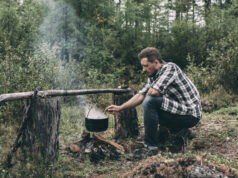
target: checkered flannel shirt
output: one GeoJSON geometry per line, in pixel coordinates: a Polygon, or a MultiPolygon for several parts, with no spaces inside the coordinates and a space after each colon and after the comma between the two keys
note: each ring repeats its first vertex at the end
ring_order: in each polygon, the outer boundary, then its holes
{"type": "Polygon", "coordinates": [[[162,110],[170,112],[174,114],[185,115],[191,115],[197,118],[201,118],[202,116],[201,105],[199,93],[195,86],[190,80],[175,63],[169,62],[163,62],[161,67],[154,77],[149,77],[147,83],[143,89],[138,92],[141,94],[145,95],[151,87],[159,91],[160,95],[162,95],[163,99],[161,108],[162,110]]]}

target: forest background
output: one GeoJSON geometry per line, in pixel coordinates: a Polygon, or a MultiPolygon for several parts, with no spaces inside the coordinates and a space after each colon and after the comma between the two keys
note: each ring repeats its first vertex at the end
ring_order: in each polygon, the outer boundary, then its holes
{"type": "MultiPolygon", "coordinates": [[[[106,1],[74,0],[69,1],[65,0],[47,1],[26,0],[22,1],[12,0],[1,0],[0,6],[0,93],[8,93],[52,89],[71,89],[117,87],[125,80],[129,80],[131,87],[136,90],[140,89],[145,83],[146,77],[141,74],[141,68],[137,56],[140,50],[148,46],[153,46],[159,49],[164,60],[174,62],[184,69],[202,93],[208,93],[222,86],[226,92],[237,93],[238,67],[238,30],[237,25],[238,17],[238,2],[229,0],[216,0],[196,1],[182,0],[171,1],[151,0],[147,1],[141,0],[126,0],[116,1],[110,0],[106,1]]],[[[3,106],[6,112],[0,112],[0,116],[4,114],[10,114],[15,106],[7,104],[3,106]]]]}
{"type": "MultiPolygon", "coordinates": [[[[59,89],[116,88],[129,80],[129,85],[134,91],[142,88],[146,81],[146,76],[142,75],[140,63],[137,56],[141,49],[151,46],[159,49],[165,61],[171,61],[179,65],[196,85],[200,92],[203,100],[210,96],[208,100],[212,99],[214,104],[212,109],[227,106],[235,101],[233,96],[238,93],[238,11],[238,2],[230,0],[128,0],[96,0],[16,0],[0,0],[0,94],[38,90],[59,89]]],[[[7,102],[0,106],[0,125],[19,123],[22,118],[22,111],[23,101],[7,102]]],[[[102,107],[109,103],[106,99],[101,99],[102,107]]]]}

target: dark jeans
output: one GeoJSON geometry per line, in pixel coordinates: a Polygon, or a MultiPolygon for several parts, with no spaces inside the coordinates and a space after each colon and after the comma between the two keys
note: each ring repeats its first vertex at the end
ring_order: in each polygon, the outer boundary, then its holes
{"type": "Polygon", "coordinates": [[[159,124],[168,128],[172,131],[178,131],[185,128],[190,128],[196,125],[199,121],[199,119],[195,117],[188,115],[183,115],[173,114],[162,110],[161,107],[163,98],[158,96],[146,96],[143,102],[143,112],[144,120],[145,136],[144,140],[145,144],[153,146],[157,146],[157,140],[158,134],[157,130],[158,124],[159,124]]]}

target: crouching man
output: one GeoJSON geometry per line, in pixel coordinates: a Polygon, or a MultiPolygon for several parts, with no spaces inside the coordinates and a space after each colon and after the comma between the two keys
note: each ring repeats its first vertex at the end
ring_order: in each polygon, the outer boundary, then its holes
{"type": "Polygon", "coordinates": [[[197,124],[202,116],[201,107],[200,97],[198,91],[194,85],[190,80],[175,63],[163,61],[159,52],[156,48],[149,47],[142,50],[138,55],[138,57],[143,68],[143,72],[148,76],[148,81],[142,90],[128,101],[123,104],[119,106],[115,105],[108,106],[104,111],[111,112],[115,112],[123,110],[127,108],[134,107],[142,103],[143,107],[144,127],[145,131],[144,142],[145,147],[150,150],[158,150],[158,145],[157,140],[158,134],[157,130],[158,124],[166,127],[170,130],[176,132],[193,127],[197,124]]]}

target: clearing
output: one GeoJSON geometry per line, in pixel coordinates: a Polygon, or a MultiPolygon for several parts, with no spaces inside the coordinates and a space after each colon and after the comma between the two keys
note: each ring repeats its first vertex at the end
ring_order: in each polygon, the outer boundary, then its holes
{"type": "MultiPolygon", "coordinates": [[[[108,130],[98,134],[106,138],[116,142],[124,146],[125,150],[125,155],[118,150],[119,156],[115,158],[105,157],[96,162],[90,161],[90,157],[86,154],[82,153],[82,149],[75,153],[71,152],[69,148],[72,143],[82,140],[81,136],[84,129],[83,122],[79,122],[78,115],[83,114],[79,112],[77,107],[66,107],[62,108],[62,118],[60,128],[60,153],[58,162],[49,166],[47,170],[40,166],[29,163],[23,165],[20,161],[15,161],[14,167],[10,170],[6,170],[0,165],[0,174],[4,177],[23,177],[27,175],[30,177],[38,176],[43,177],[129,177],[146,177],[150,176],[161,177],[238,177],[238,105],[234,105],[228,108],[224,108],[210,113],[205,113],[200,123],[195,127],[190,130],[197,136],[192,139],[187,139],[184,148],[177,150],[174,144],[173,138],[169,138],[160,143],[160,150],[157,155],[145,158],[134,159],[131,153],[140,146],[143,139],[143,125],[142,118],[139,117],[141,131],[139,136],[134,139],[114,140],[113,135],[114,131],[113,126],[113,119],[110,118],[110,126],[108,130]]],[[[16,133],[16,126],[6,125],[1,125],[0,136],[0,150],[1,164],[9,151],[10,147],[14,140],[16,133]]],[[[141,110],[139,107],[137,115],[141,116],[141,110]]]]}

